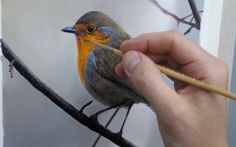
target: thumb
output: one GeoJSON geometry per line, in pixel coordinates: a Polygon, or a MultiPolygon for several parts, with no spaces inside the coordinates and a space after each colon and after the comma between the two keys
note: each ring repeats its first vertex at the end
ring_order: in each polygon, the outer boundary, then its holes
{"type": "Polygon", "coordinates": [[[161,109],[161,107],[167,108],[174,107],[171,105],[176,105],[177,98],[179,97],[177,93],[173,90],[165,83],[161,77],[160,71],[156,68],[155,64],[149,58],[143,54],[139,52],[133,51],[128,51],[124,56],[122,63],[124,71],[128,78],[131,82],[136,90],[140,94],[149,101],[154,108],[161,109]]]}

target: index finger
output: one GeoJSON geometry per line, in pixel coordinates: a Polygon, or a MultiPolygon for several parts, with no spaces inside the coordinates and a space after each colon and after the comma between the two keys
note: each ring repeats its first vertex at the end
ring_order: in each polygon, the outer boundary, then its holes
{"type": "Polygon", "coordinates": [[[168,54],[169,55],[180,64],[185,65],[189,63],[195,62],[203,60],[209,60],[209,56],[212,56],[204,50],[182,34],[177,31],[167,31],[165,32],[160,32],[144,34],[132,39],[123,42],[121,46],[122,51],[126,52],[130,50],[136,50],[144,53],[145,54],[156,54],[160,55],[163,54],[168,54]]]}

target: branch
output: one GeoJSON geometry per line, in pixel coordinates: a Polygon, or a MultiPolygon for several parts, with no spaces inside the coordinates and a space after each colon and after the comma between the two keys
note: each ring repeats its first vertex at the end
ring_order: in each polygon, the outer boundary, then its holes
{"type": "Polygon", "coordinates": [[[190,33],[193,28],[191,25],[184,33],[184,35],[186,35],[190,33]]]}
{"type": "MultiPolygon", "coordinates": [[[[191,25],[184,33],[184,35],[186,35],[190,33],[192,31],[193,27],[191,25]]],[[[192,17],[190,21],[191,23],[193,21],[194,17],[192,17]]]]}
{"type": "Polygon", "coordinates": [[[186,21],[185,19],[179,17],[165,9],[159,4],[160,3],[156,1],[158,0],[149,0],[152,2],[165,14],[170,16],[177,21],[177,25],[179,25],[179,23],[182,23],[190,26],[199,30],[198,25],[194,23],[186,21]]]}
{"type": "MultiPolygon", "coordinates": [[[[180,19],[184,19],[184,20],[188,18],[193,16],[193,14],[190,14],[180,19]]],[[[199,15],[201,13],[203,13],[203,11],[199,11],[199,15]]]]}
{"type": "Polygon", "coordinates": [[[12,64],[23,77],[35,88],[42,93],[49,99],[68,114],[80,123],[87,127],[91,130],[98,133],[111,141],[120,146],[131,147],[135,146],[121,136],[117,134],[110,131],[110,130],[106,129],[96,121],[90,118],[77,109],[72,105],[66,101],[54,91],[39,79],[24,63],[20,60],[6,43],[2,40],[1,41],[2,53],[12,64]]]}
{"type": "Polygon", "coordinates": [[[201,17],[198,10],[194,0],[188,0],[190,7],[192,11],[192,13],[194,17],[195,21],[197,25],[197,29],[201,30],[200,29],[201,23],[201,17]]]}

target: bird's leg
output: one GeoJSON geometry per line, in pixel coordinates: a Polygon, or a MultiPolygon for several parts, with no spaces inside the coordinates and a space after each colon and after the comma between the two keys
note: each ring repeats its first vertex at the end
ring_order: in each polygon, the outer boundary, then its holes
{"type": "MultiPolygon", "coordinates": [[[[110,124],[120,109],[121,108],[117,108],[113,114],[112,114],[111,118],[110,118],[105,126],[106,129],[110,124]]],[[[93,147],[95,147],[100,139],[101,137],[101,135],[99,134],[92,146],[93,147]]]]}
{"type": "Polygon", "coordinates": [[[128,116],[133,105],[133,103],[130,103],[128,109],[124,120],[120,130],[118,133],[119,136],[122,136],[125,123],[126,123],[128,116]]]}
{"type": "Polygon", "coordinates": [[[91,101],[90,101],[84,105],[82,107],[80,110],[81,113],[83,113],[84,109],[89,106],[89,105],[93,103],[92,99],[91,101]]]}
{"type": "Polygon", "coordinates": [[[90,118],[95,119],[93,120],[97,120],[98,116],[99,115],[109,110],[122,106],[126,104],[128,102],[126,101],[124,102],[123,102],[119,104],[114,105],[110,107],[103,109],[90,116],[90,118]]]}

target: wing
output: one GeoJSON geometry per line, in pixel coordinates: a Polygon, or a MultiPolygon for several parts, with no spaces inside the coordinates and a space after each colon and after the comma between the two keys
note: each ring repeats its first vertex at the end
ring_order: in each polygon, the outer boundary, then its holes
{"type": "Polygon", "coordinates": [[[117,86],[114,88],[118,88],[120,93],[122,93],[124,97],[128,97],[130,99],[134,102],[138,103],[139,102],[147,103],[147,101],[141,96],[134,91],[132,86],[131,83],[127,82],[128,81],[123,80],[116,75],[115,70],[116,65],[121,62],[122,58],[122,57],[114,53],[112,50],[98,47],[92,50],[93,58],[93,62],[97,74],[98,72],[99,76],[108,82],[110,82],[110,84],[114,86],[111,87],[117,86]]]}

